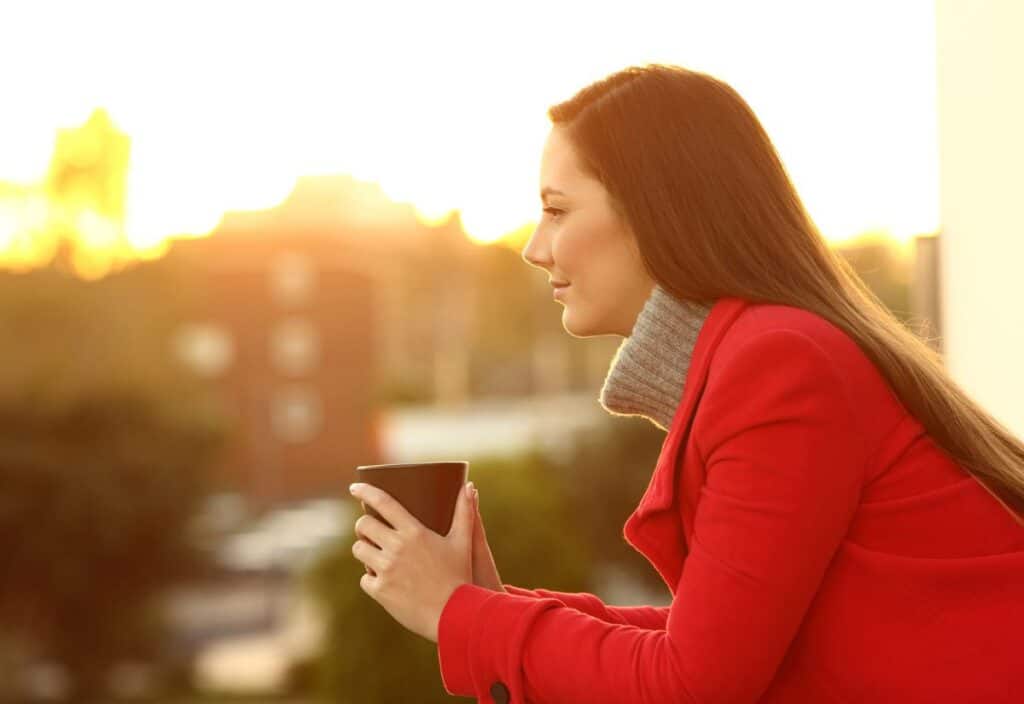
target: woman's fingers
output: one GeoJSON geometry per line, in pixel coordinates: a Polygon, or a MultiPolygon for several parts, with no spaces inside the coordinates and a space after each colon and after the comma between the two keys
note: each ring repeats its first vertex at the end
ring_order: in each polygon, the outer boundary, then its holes
{"type": "Polygon", "coordinates": [[[474,499],[475,505],[475,511],[473,539],[480,546],[486,546],[486,535],[481,513],[479,509],[479,501],[478,496],[474,499]]]}
{"type": "Polygon", "coordinates": [[[474,513],[473,542],[474,564],[475,566],[479,559],[477,556],[486,544],[486,538],[484,532],[482,518],[479,511],[478,495],[474,499],[475,508],[474,513]]]}
{"type": "Polygon", "coordinates": [[[355,483],[350,485],[350,492],[364,503],[373,507],[382,518],[400,532],[405,532],[416,529],[422,524],[411,514],[393,497],[374,485],[362,483],[355,483]]]}
{"type": "Polygon", "coordinates": [[[395,538],[394,531],[378,519],[369,514],[364,514],[357,519],[354,525],[354,530],[357,537],[362,538],[377,547],[392,549],[394,548],[395,538]]]}
{"type": "Polygon", "coordinates": [[[354,542],[351,550],[353,555],[364,564],[367,572],[372,576],[374,576],[381,571],[383,558],[383,554],[381,550],[365,540],[360,539],[354,542]]]}

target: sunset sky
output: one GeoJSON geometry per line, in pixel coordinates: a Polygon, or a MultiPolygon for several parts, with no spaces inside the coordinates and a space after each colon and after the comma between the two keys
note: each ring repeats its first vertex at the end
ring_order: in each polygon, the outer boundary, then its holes
{"type": "Polygon", "coordinates": [[[393,199],[413,203],[426,220],[458,208],[470,235],[490,240],[539,218],[538,177],[540,150],[549,125],[544,111],[590,81],[631,64],[660,61],[705,71],[729,82],[746,98],[767,128],[813,217],[830,238],[841,239],[869,230],[886,230],[899,239],[938,229],[934,10],[931,0],[825,3],[817,1],[620,2],[612,13],[592,3],[374,2],[178,2],[9,3],[0,7],[0,101],[0,181],[27,183],[43,178],[58,128],[81,125],[95,107],[103,107],[132,140],[126,228],[133,243],[145,247],[172,233],[210,231],[225,210],[268,208],[281,201],[302,174],[344,173],[379,182],[393,199]]]}

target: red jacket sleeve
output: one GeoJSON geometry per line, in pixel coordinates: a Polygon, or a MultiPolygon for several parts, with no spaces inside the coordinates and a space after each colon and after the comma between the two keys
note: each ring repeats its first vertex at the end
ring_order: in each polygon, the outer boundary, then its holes
{"type": "Polygon", "coordinates": [[[527,589],[507,584],[503,586],[508,593],[535,598],[554,598],[566,606],[583,612],[607,622],[632,625],[650,629],[665,629],[670,607],[636,606],[615,606],[604,603],[598,596],[587,592],[571,593],[542,589],[527,589]]]}
{"type": "Polygon", "coordinates": [[[608,622],[567,606],[556,598],[535,598],[490,591],[467,583],[457,588],[444,608],[439,625],[438,651],[443,683],[450,694],[487,698],[494,682],[504,683],[513,703],[557,701],[561,704],[662,704],[666,702],[755,702],[768,686],[784,656],[856,509],[866,461],[866,450],[840,373],[816,342],[798,331],[772,330],[749,339],[735,349],[722,348],[712,364],[691,437],[705,462],[706,479],[696,509],[690,549],[674,593],[665,631],[608,622]]]}

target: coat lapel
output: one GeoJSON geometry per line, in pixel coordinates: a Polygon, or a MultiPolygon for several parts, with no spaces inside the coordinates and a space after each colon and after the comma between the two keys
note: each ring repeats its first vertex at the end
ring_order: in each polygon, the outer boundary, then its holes
{"type": "Polygon", "coordinates": [[[695,462],[680,467],[679,455],[685,445],[698,402],[703,392],[711,360],[724,334],[750,302],[738,298],[724,296],[714,304],[698,335],[684,385],[683,394],[662,447],[650,482],[636,509],[626,522],[623,533],[627,541],[648,558],[673,593],[686,555],[699,493],[704,480],[704,467],[695,462]],[[677,513],[682,516],[681,525],[677,513]]]}

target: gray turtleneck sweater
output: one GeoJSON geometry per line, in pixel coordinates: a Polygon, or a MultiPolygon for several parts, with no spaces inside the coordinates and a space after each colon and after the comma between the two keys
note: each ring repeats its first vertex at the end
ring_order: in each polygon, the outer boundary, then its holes
{"type": "Polygon", "coordinates": [[[684,301],[676,298],[656,284],[637,318],[630,336],[624,339],[613,359],[599,397],[600,404],[613,415],[631,415],[645,417],[663,430],[667,430],[678,406],[698,334],[711,310],[711,306],[684,301]]]}

